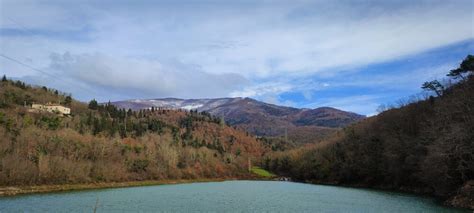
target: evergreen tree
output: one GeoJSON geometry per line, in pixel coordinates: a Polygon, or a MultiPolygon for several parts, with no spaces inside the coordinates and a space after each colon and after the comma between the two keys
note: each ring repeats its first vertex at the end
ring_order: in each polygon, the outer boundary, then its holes
{"type": "Polygon", "coordinates": [[[444,90],[445,90],[444,86],[438,81],[436,80],[432,80],[434,81],[426,82],[422,85],[422,89],[428,90],[429,91],[433,91],[439,96],[441,96],[442,95],[444,90]]]}
{"type": "Polygon", "coordinates": [[[64,103],[64,104],[69,106],[72,102],[72,98],[69,94],[68,96],[66,96],[64,103]]]}
{"type": "Polygon", "coordinates": [[[450,72],[446,75],[454,78],[460,78],[464,79],[466,78],[462,75],[468,74],[474,72],[474,56],[472,55],[468,55],[462,62],[459,67],[450,71],[450,72]]]}
{"type": "Polygon", "coordinates": [[[92,134],[95,135],[96,135],[102,131],[101,126],[100,120],[97,118],[93,118],[92,129],[92,134]]]}
{"type": "Polygon", "coordinates": [[[7,80],[6,75],[3,75],[2,80],[2,82],[6,82],[7,80]]]}
{"type": "Polygon", "coordinates": [[[98,102],[94,99],[90,101],[89,104],[89,109],[96,110],[97,110],[99,105],[98,106],[98,102]]]}

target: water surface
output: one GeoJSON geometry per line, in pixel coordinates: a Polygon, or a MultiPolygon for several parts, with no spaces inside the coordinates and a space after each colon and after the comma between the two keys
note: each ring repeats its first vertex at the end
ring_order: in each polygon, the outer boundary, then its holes
{"type": "Polygon", "coordinates": [[[287,182],[265,181],[227,181],[223,182],[197,183],[138,187],[92,190],[28,195],[0,198],[0,212],[93,212],[98,199],[97,212],[232,212],[457,212],[461,210],[446,208],[439,205],[432,199],[408,194],[362,189],[287,182]]]}

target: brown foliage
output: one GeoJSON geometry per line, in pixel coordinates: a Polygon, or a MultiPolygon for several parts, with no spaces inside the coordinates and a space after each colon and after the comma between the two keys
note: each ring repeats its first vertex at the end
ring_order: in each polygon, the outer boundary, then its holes
{"type": "Polygon", "coordinates": [[[263,154],[264,148],[256,139],[243,132],[217,122],[213,118],[198,113],[179,110],[146,110],[132,113],[123,118],[124,112],[107,106],[94,110],[88,109],[87,105],[73,100],[71,106],[73,115],[69,117],[60,117],[54,114],[45,112],[28,112],[24,105],[23,101],[43,103],[66,98],[61,94],[56,95],[52,90],[46,90],[25,85],[20,87],[14,85],[10,82],[1,82],[0,96],[4,97],[0,111],[0,185],[22,185],[127,181],[139,180],[220,177],[232,177],[248,175],[245,163],[249,157],[258,158],[263,154]]]}
{"type": "Polygon", "coordinates": [[[472,75],[464,80],[447,88],[441,96],[405,104],[400,108],[388,110],[350,126],[338,133],[326,142],[285,153],[274,153],[262,161],[264,167],[280,174],[291,176],[296,179],[320,182],[359,185],[429,193],[442,197],[451,196],[465,183],[474,179],[474,78],[472,75]]]}

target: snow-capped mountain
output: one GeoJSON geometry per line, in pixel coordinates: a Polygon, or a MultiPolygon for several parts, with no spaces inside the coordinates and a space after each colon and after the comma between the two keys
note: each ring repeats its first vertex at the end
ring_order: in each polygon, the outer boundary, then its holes
{"type": "Polygon", "coordinates": [[[116,106],[122,108],[135,110],[151,108],[152,107],[157,107],[175,109],[195,110],[202,111],[207,111],[214,108],[234,102],[241,100],[243,98],[227,98],[205,99],[188,99],[166,98],[161,99],[139,99],[127,100],[123,101],[111,102],[116,106]]]}
{"type": "Polygon", "coordinates": [[[166,98],[162,99],[140,99],[112,102],[116,107],[135,110],[146,109],[153,107],[160,108],[179,109],[205,111],[215,116],[223,117],[228,124],[242,128],[253,134],[263,136],[279,136],[288,133],[289,137],[300,137],[299,141],[306,140],[310,140],[324,136],[333,132],[338,128],[363,119],[365,116],[328,107],[324,107],[313,109],[302,109],[277,105],[266,103],[249,98],[227,98],[205,99],[187,99],[166,98]]]}

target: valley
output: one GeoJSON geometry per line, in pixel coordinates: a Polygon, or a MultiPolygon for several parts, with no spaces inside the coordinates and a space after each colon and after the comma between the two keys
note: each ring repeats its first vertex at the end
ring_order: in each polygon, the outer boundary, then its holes
{"type": "Polygon", "coordinates": [[[268,180],[283,176],[299,182],[364,187],[407,192],[433,196],[443,201],[445,205],[473,209],[474,190],[472,179],[474,173],[473,143],[474,113],[472,109],[474,98],[474,56],[469,55],[458,67],[447,74],[454,82],[441,87],[438,81],[427,82],[421,87],[436,94],[383,111],[378,116],[368,117],[327,107],[312,109],[300,109],[274,105],[246,98],[198,99],[193,100],[173,99],[132,100],[99,104],[94,98],[88,103],[77,101],[69,95],[48,87],[31,85],[3,77],[0,83],[0,186],[3,196],[26,193],[159,184],[164,183],[243,179],[268,180]]]}

